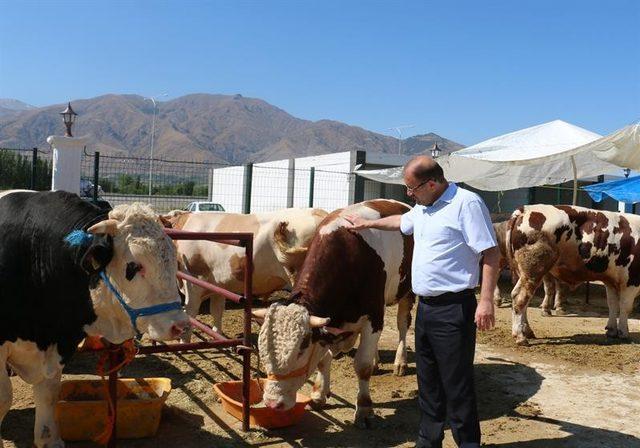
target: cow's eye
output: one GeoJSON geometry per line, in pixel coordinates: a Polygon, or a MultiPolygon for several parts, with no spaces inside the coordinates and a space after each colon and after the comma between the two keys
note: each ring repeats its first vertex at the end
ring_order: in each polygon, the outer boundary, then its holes
{"type": "Polygon", "coordinates": [[[129,262],[126,267],[126,279],[130,281],[134,278],[137,273],[143,269],[142,265],[138,263],[134,262],[129,262]]]}

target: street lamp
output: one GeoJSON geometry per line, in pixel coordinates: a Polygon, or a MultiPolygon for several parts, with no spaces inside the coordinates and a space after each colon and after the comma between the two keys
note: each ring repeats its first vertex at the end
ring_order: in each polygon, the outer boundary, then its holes
{"type": "Polygon", "coordinates": [[[429,151],[431,151],[431,157],[435,159],[436,158],[441,154],[442,150],[438,147],[437,142],[435,142],[433,148],[429,151]]]}
{"type": "Polygon", "coordinates": [[[412,125],[404,125],[388,128],[390,130],[394,130],[398,133],[399,137],[398,150],[398,154],[402,154],[402,141],[403,137],[402,136],[401,129],[405,129],[412,128],[416,125],[410,124],[412,125]]]}
{"type": "Polygon", "coordinates": [[[66,127],[65,137],[73,137],[72,135],[71,128],[78,114],[73,110],[69,101],[68,106],[64,111],[60,112],[60,115],[62,115],[64,123],[66,127]]]}
{"type": "Polygon", "coordinates": [[[163,92],[162,94],[152,97],[145,98],[145,100],[150,100],[153,104],[152,126],[151,137],[150,161],[149,170],[149,176],[148,195],[151,196],[152,194],[153,165],[154,138],[155,130],[156,105],[156,101],[158,98],[165,97],[169,94],[163,92]]]}

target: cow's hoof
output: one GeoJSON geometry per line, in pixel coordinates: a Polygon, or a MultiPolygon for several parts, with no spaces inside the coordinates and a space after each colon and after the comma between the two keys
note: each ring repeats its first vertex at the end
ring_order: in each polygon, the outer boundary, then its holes
{"type": "Polygon", "coordinates": [[[551,317],[552,315],[551,311],[550,310],[546,308],[542,308],[541,311],[541,315],[544,317],[551,317]]]}
{"type": "Polygon", "coordinates": [[[65,444],[63,440],[61,439],[56,439],[58,440],[46,441],[35,441],[33,445],[37,448],[65,448],[65,444]]]}
{"type": "Polygon", "coordinates": [[[568,312],[563,308],[556,308],[555,313],[556,316],[564,316],[568,314],[568,312]]]}
{"type": "Polygon", "coordinates": [[[528,339],[525,337],[521,336],[516,338],[516,345],[521,346],[528,346],[530,345],[528,339]]]}
{"type": "Polygon", "coordinates": [[[606,327],[606,337],[610,339],[618,339],[620,335],[620,334],[619,330],[616,328],[614,328],[606,327]]]}
{"type": "Polygon", "coordinates": [[[354,418],[354,425],[361,429],[369,429],[373,427],[373,422],[374,414],[372,408],[361,408],[356,411],[354,418]]]}
{"type": "Polygon", "coordinates": [[[327,400],[331,393],[322,394],[320,390],[315,390],[315,385],[312,391],[310,396],[312,401],[311,400],[310,405],[314,410],[322,409],[326,404],[327,400]]]}
{"type": "Polygon", "coordinates": [[[325,398],[320,398],[314,399],[313,397],[310,403],[309,402],[310,407],[314,410],[319,410],[323,409],[326,405],[327,399],[325,398]]]}
{"type": "Polygon", "coordinates": [[[394,367],[394,375],[397,376],[405,376],[408,367],[409,366],[405,363],[401,364],[395,364],[394,367]]]}

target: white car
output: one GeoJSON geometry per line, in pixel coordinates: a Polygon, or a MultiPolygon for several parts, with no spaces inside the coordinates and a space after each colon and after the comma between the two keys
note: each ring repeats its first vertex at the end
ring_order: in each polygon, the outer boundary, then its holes
{"type": "Polygon", "coordinates": [[[195,202],[191,202],[185,209],[186,211],[193,212],[224,212],[225,210],[222,205],[218,203],[201,201],[197,201],[195,202]]]}

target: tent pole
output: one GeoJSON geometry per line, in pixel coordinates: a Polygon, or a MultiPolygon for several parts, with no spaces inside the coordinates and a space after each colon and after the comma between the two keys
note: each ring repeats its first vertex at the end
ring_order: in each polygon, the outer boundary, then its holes
{"type": "Polygon", "coordinates": [[[576,206],[577,202],[577,169],[574,156],[571,156],[571,160],[573,173],[574,180],[573,178],[573,192],[572,205],[576,206]]]}

